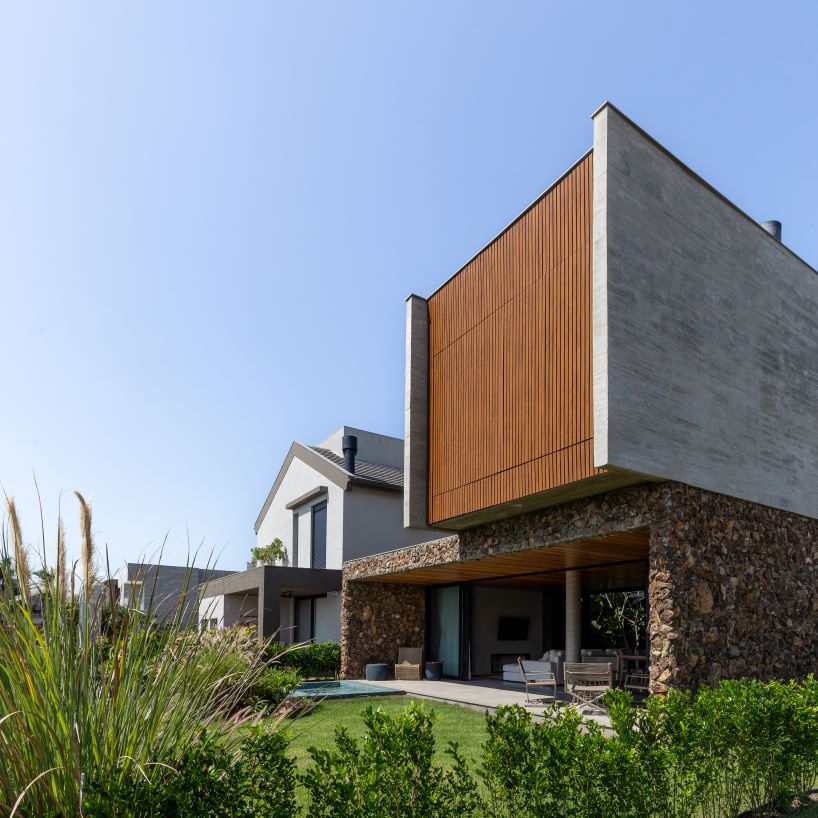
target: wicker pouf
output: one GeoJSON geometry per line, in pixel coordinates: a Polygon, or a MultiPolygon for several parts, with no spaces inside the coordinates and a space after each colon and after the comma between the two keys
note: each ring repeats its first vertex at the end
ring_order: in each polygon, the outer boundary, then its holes
{"type": "Polygon", "coordinates": [[[382,663],[375,663],[371,664],[367,664],[365,670],[365,677],[367,681],[384,681],[388,679],[389,673],[389,665],[382,663]]]}

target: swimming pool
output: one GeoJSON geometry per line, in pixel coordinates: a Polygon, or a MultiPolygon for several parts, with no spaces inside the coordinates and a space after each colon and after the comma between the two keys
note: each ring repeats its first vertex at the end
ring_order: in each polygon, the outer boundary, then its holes
{"type": "Polygon", "coordinates": [[[403,695],[405,691],[382,687],[368,682],[345,680],[327,681],[304,682],[294,689],[290,695],[296,697],[323,698],[349,698],[371,696],[396,695],[403,695]]]}

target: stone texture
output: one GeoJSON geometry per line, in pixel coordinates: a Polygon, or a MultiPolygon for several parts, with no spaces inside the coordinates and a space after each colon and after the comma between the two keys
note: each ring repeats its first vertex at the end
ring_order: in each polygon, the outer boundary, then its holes
{"type": "Polygon", "coordinates": [[[349,580],[345,578],[342,585],[341,658],[341,674],[343,678],[364,678],[366,663],[385,663],[391,666],[396,662],[398,647],[403,646],[417,647],[424,645],[425,627],[425,591],[422,586],[349,580]]]}
{"type": "Polygon", "coordinates": [[[668,482],[644,484],[479,526],[451,537],[345,563],[342,611],[342,663],[346,677],[360,676],[367,661],[394,661],[398,644],[423,644],[423,588],[361,580],[396,574],[411,569],[549,547],[574,540],[632,530],[649,529],[649,629],[652,689],[661,693],[672,686],[691,687],[725,678],[799,678],[818,669],[818,520],[680,484],[668,482]]]}
{"type": "Polygon", "coordinates": [[[416,568],[438,565],[461,560],[459,548],[459,537],[449,536],[444,538],[345,562],[343,566],[343,576],[345,580],[374,577],[396,573],[416,568]]]}
{"type": "Polygon", "coordinates": [[[666,483],[657,488],[650,539],[649,624],[653,689],[659,693],[673,686],[694,687],[703,683],[712,684],[724,678],[801,678],[818,669],[818,521],[809,518],[676,483],[666,483]]]}

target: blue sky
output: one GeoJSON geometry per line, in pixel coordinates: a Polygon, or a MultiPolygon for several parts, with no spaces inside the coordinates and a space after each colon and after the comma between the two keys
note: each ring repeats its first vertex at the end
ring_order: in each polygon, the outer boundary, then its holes
{"type": "MultiPolygon", "coordinates": [[[[781,218],[787,245],[818,266],[816,114],[818,7],[814,2],[721,4],[715,3],[213,3],[175,2],[37,4],[0,0],[0,277],[3,399],[0,403],[0,481],[22,507],[24,532],[34,546],[40,539],[33,471],[43,496],[49,542],[61,492],[79,488],[94,500],[97,543],[109,546],[112,562],[153,552],[168,533],[167,561],[184,559],[188,540],[219,552],[221,567],[241,568],[253,541],[252,524],[292,439],[315,443],[342,423],[402,436],[404,299],[409,292],[429,294],[592,145],[591,113],[608,98],[756,219],[781,218]]],[[[76,503],[68,493],[62,499],[71,547],[77,547],[76,503]]]]}

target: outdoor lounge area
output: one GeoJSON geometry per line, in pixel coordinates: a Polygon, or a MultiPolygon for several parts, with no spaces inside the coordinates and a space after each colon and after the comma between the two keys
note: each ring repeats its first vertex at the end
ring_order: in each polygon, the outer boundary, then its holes
{"type": "MultiPolygon", "coordinates": [[[[345,578],[357,571],[366,572],[360,581],[345,583],[345,610],[350,618],[378,604],[381,617],[366,618],[367,627],[381,627],[400,620],[403,628],[390,655],[377,656],[378,661],[393,664],[401,647],[423,648],[423,662],[440,661],[444,680],[488,682],[490,688],[521,691],[540,680],[565,691],[565,666],[580,663],[609,673],[611,685],[646,694],[649,686],[649,664],[647,630],[648,530],[638,530],[620,534],[574,540],[549,547],[488,555],[470,560],[451,558],[443,552],[451,540],[459,546],[462,538],[436,541],[439,549],[432,559],[423,545],[381,557],[393,570],[378,575],[378,556],[345,564],[345,578]],[[362,606],[349,599],[350,592],[360,590],[366,598],[362,606]],[[395,570],[396,556],[406,554],[408,564],[404,570],[395,570]]],[[[348,678],[363,678],[365,667],[348,661],[345,671],[348,678]]]]}
{"type": "MultiPolygon", "coordinates": [[[[536,717],[541,717],[547,708],[555,704],[569,706],[573,699],[562,688],[558,688],[554,699],[538,696],[533,694],[529,697],[521,684],[513,686],[490,680],[462,681],[452,680],[430,681],[424,680],[390,680],[377,683],[379,687],[402,691],[406,695],[431,701],[457,705],[482,712],[494,712],[497,707],[516,705],[525,709],[536,717]]],[[[594,721],[604,727],[610,727],[610,720],[603,708],[579,708],[583,719],[594,721]]]]}

